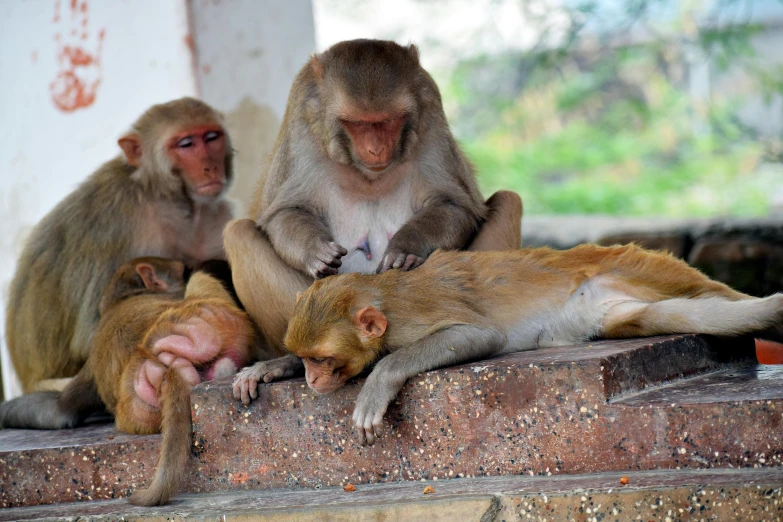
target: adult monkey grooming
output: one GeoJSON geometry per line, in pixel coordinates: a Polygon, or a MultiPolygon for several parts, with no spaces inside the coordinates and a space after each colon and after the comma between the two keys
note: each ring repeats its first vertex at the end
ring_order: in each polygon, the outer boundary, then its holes
{"type": "MultiPolygon", "coordinates": [[[[282,128],[251,207],[251,220],[237,220],[228,226],[223,237],[239,298],[270,344],[283,353],[282,340],[298,291],[303,291],[316,279],[343,272],[383,272],[392,268],[406,270],[419,266],[435,249],[505,250],[520,247],[522,203],[515,193],[498,192],[485,203],[477,187],[474,172],[449,130],[436,83],[420,65],[416,46],[404,47],[388,41],[358,40],[339,43],[311,59],[293,83],[282,128]]],[[[269,367],[269,363],[260,363],[259,378],[269,367]]]]}
{"type": "Polygon", "coordinates": [[[131,131],[118,140],[124,155],[105,163],[50,212],[33,230],[20,257],[16,274],[11,284],[6,319],[6,337],[13,363],[25,391],[31,391],[40,380],[74,376],[87,359],[91,336],[98,320],[98,305],[102,291],[116,269],[127,260],[144,254],[184,260],[190,265],[214,258],[224,258],[221,233],[224,226],[232,217],[232,207],[221,197],[232,177],[232,147],[219,115],[205,103],[191,98],[181,99],[151,107],[134,124],[131,131]]]}
{"type": "Polygon", "coordinates": [[[361,389],[352,417],[361,441],[372,444],[378,435],[386,408],[409,377],[428,370],[515,351],[570,344],[596,338],[618,338],[676,333],[701,333],[730,336],[776,328],[783,324],[783,292],[763,299],[748,296],[710,279],[671,255],[642,250],[634,245],[605,248],[587,244],[563,252],[544,248],[505,252],[436,252],[421,268],[410,272],[393,271],[377,276],[349,274],[318,281],[299,299],[284,342],[293,354],[304,359],[308,385],[316,391],[327,394],[380,358],[361,389]]]}
{"type": "Polygon", "coordinates": [[[100,303],[101,317],[93,337],[93,347],[86,364],[62,392],[41,392],[29,394],[0,404],[0,428],[25,428],[58,429],[76,426],[89,414],[106,406],[115,416],[117,429],[134,434],[163,433],[158,467],[149,489],[135,492],[130,502],[140,505],[161,505],[175,493],[182,478],[190,448],[190,388],[201,381],[232,375],[243,365],[250,361],[256,338],[250,322],[218,280],[204,272],[196,272],[185,287],[183,276],[184,266],[181,262],[153,257],[143,257],[122,265],[107,285],[100,303]]]}

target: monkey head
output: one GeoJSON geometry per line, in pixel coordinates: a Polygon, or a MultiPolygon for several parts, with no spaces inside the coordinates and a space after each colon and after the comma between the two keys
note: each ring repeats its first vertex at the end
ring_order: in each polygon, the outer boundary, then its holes
{"type": "Polygon", "coordinates": [[[103,315],[109,307],[116,303],[132,296],[152,293],[171,293],[184,292],[185,285],[184,274],[185,267],[182,262],[158,257],[149,256],[132,259],[119,267],[116,271],[105,288],[99,306],[100,315],[103,315]]]}
{"type": "Polygon", "coordinates": [[[322,144],[331,159],[345,165],[353,165],[368,179],[376,179],[387,169],[409,158],[418,140],[419,113],[423,110],[421,90],[430,90],[434,83],[421,80],[429,75],[419,66],[418,49],[412,45],[404,47],[390,41],[354,40],[339,43],[311,59],[310,67],[317,89],[314,107],[317,113],[310,119],[315,122],[316,134],[322,136],[322,144]]]}
{"type": "Polygon", "coordinates": [[[220,115],[203,102],[190,98],[183,98],[168,103],[154,106],[141,116],[133,126],[133,130],[118,140],[128,164],[138,170],[133,174],[142,179],[155,177],[156,182],[150,186],[160,187],[173,193],[180,193],[184,190],[189,196],[197,200],[208,200],[216,198],[224,192],[232,178],[232,150],[229,137],[221,121],[220,115]]]}
{"type": "Polygon", "coordinates": [[[284,340],[285,345],[290,352],[302,359],[305,367],[306,379],[309,387],[320,394],[330,393],[341,387],[347,380],[357,375],[378,358],[381,352],[383,339],[387,326],[387,320],[383,313],[370,304],[358,304],[372,300],[360,294],[350,283],[346,284],[346,278],[353,279],[363,276],[356,274],[340,275],[317,281],[303,294],[299,294],[297,303],[284,340]]]}

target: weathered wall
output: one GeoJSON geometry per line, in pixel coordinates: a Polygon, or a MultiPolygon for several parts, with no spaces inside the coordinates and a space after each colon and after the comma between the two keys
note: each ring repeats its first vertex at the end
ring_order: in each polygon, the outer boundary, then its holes
{"type": "Polygon", "coordinates": [[[248,207],[261,164],[271,150],[284,114],[289,89],[296,74],[315,50],[315,33],[311,0],[300,0],[283,2],[248,0],[219,1],[211,0],[191,0],[191,23],[196,53],[196,72],[201,96],[226,115],[237,153],[236,162],[237,178],[229,194],[248,207]]]}
{"type": "MultiPolygon", "coordinates": [[[[95,168],[120,152],[115,141],[149,105],[186,95],[199,96],[225,113],[238,151],[236,187],[232,190],[246,205],[252,181],[275,136],[283,114],[287,92],[296,71],[315,48],[311,0],[294,0],[282,3],[265,0],[188,0],[160,2],[153,0],[98,2],[91,0],[7,0],[0,3],[0,120],[4,123],[0,129],[0,311],[4,314],[8,288],[22,244],[33,225],[95,168]]],[[[0,350],[6,399],[18,393],[4,341],[0,350]]]]}

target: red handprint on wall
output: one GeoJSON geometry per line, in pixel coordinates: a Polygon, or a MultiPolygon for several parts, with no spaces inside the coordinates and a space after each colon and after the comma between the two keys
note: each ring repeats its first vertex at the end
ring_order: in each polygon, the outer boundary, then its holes
{"type": "Polygon", "coordinates": [[[61,0],[56,0],[53,22],[56,26],[69,28],[66,35],[59,31],[55,34],[54,39],[57,45],[57,55],[59,70],[49,87],[52,100],[57,108],[65,112],[70,112],[87,107],[94,103],[99,85],[102,79],[102,69],[101,64],[102,46],[105,35],[105,29],[99,30],[94,54],[84,49],[90,38],[89,28],[88,5],[86,0],[69,0],[70,7],[64,17],[70,20],[63,20],[61,16],[61,0]]]}

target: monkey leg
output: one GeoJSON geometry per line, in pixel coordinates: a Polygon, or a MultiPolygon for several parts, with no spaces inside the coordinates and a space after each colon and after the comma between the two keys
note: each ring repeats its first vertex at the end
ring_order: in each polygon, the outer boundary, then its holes
{"type": "Polygon", "coordinates": [[[521,222],[523,211],[523,204],[519,195],[510,191],[498,191],[487,200],[488,213],[486,220],[467,249],[471,251],[490,251],[519,249],[522,243],[521,232],[521,222]]]}
{"type": "Polygon", "coordinates": [[[603,319],[603,336],[610,338],[620,338],[679,333],[699,333],[723,336],[732,336],[763,331],[781,323],[783,319],[783,294],[776,294],[765,298],[752,298],[741,300],[730,300],[724,297],[681,298],[669,299],[651,303],[630,300],[618,303],[608,310],[603,319]]]}
{"type": "Polygon", "coordinates": [[[0,403],[0,429],[5,428],[63,429],[76,427],[80,424],[92,413],[104,410],[104,405],[100,398],[91,370],[86,366],[68,383],[62,392],[50,391],[43,391],[25,395],[6,402],[0,403]]]}
{"type": "Polygon", "coordinates": [[[224,231],[224,245],[231,269],[235,289],[247,313],[260,330],[272,351],[266,358],[278,357],[286,354],[283,344],[283,339],[296,302],[296,293],[305,291],[312,283],[313,279],[287,265],[277,254],[269,241],[252,220],[242,219],[229,222],[224,231]]]}

